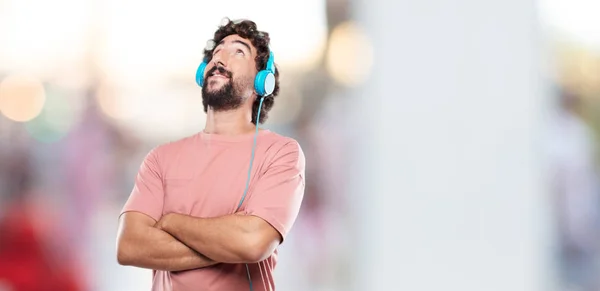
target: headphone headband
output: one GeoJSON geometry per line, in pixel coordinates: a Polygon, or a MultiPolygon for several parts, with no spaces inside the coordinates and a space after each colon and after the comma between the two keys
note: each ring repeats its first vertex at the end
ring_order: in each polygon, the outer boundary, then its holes
{"type": "Polygon", "coordinates": [[[274,74],[276,73],[276,70],[274,64],[274,57],[273,53],[269,48],[269,57],[266,66],[266,70],[267,70],[274,74]]]}

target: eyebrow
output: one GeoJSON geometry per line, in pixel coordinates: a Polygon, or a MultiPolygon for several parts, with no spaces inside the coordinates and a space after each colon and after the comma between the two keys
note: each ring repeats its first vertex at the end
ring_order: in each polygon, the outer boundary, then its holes
{"type": "MultiPolygon", "coordinates": [[[[249,52],[251,52],[251,48],[250,48],[249,44],[246,43],[246,42],[239,40],[233,40],[232,43],[238,43],[243,45],[247,48],[249,52]]],[[[223,40],[221,40],[217,46],[224,44],[225,41],[223,40]]]]}

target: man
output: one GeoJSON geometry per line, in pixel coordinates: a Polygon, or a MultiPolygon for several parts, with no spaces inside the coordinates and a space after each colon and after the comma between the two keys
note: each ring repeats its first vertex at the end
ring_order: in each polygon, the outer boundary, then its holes
{"type": "Polygon", "coordinates": [[[213,40],[216,46],[207,48],[204,53],[206,64],[203,75],[202,99],[207,118],[204,131],[177,141],[156,147],[146,156],[137,175],[134,188],[122,211],[117,242],[119,264],[154,269],[153,290],[195,291],[200,290],[275,290],[273,272],[277,259],[277,247],[285,238],[296,218],[304,195],[305,157],[298,143],[293,139],[276,134],[268,130],[257,130],[252,164],[251,153],[255,136],[255,126],[265,121],[279,91],[278,72],[274,72],[275,82],[272,94],[265,96],[262,103],[254,85],[257,73],[266,68],[270,53],[268,33],[258,31],[254,22],[246,20],[239,22],[228,21],[215,32],[213,40]],[[248,178],[247,195],[243,200],[248,178]],[[248,175],[249,165],[253,168],[248,175]]]}

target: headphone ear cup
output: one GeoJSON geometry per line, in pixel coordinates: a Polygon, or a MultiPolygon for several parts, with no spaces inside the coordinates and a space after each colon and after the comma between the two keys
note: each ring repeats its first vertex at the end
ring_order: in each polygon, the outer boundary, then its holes
{"type": "Polygon", "coordinates": [[[268,73],[265,79],[264,83],[265,93],[265,97],[266,95],[270,95],[274,92],[275,86],[275,76],[273,73],[269,72],[268,73]]]}
{"type": "Polygon", "coordinates": [[[196,73],[196,83],[201,87],[203,87],[204,77],[204,72],[207,65],[207,63],[203,62],[199,65],[199,66],[196,73]]]}
{"type": "Polygon", "coordinates": [[[257,73],[255,80],[255,90],[259,96],[264,96],[269,95],[274,92],[275,82],[275,78],[272,72],[271,72],[267,70],[263,70],[257,73]]]}

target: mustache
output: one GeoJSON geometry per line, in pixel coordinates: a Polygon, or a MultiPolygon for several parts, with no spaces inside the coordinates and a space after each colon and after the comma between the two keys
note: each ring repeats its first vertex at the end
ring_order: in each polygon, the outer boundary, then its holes
{"type": "Polygon", "coordinates": [[[232,74],[232,73],[221,66],[216,66],[212,68],[207,72],[207,77],[213,76],[211,75],[217,71],[218,71],[218,73],[228,78],[231,78],[232,74]]]}

